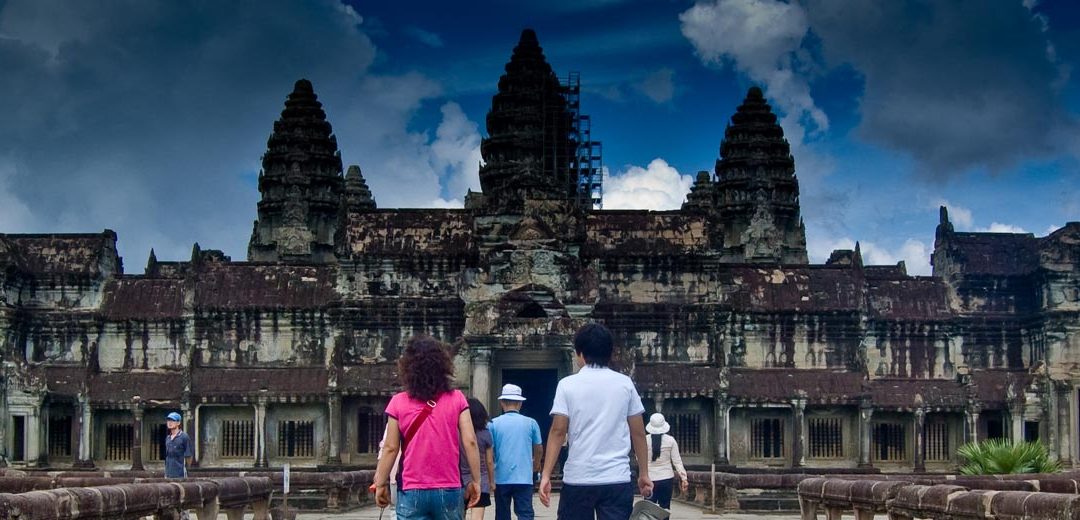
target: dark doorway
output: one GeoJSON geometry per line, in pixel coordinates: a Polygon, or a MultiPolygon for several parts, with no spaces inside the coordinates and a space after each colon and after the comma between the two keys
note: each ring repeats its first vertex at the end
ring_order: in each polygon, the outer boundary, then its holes
{"type": "Polygon", "coordinates": [[[11,459],[12,461],[21,462],[26,460],[26,432],[25,427],[26,425],[25,416],[12,416],[13,426],[13,440],[12,447],[13,449],[11,459]]]}
{"type": "MultiPolygon", "coordinates": [[[[522,407],[521,413],[536,420],[540,426],[542,438],[546,442],[551,423],[550,412],[558,380],[558,369],[503,369],[502,374],[502,384],[514,384],[520,386],[526,399],[522,407]]],[[[496,410],[492,415],[498,415],[502,410],[496,410]]]]}

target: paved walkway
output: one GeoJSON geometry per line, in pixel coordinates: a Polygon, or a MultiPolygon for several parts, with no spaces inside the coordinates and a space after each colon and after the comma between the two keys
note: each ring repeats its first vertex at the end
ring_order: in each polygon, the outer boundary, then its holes
{"type": "MultiPolygon", "coordinates": [[[[677,519],[739,520],[749,520],[763,517],[776,520],[799,519],[798,513],[784,514],[766,514],[734,513],[718,515],[708,513],[699,508],[679,503],[673,501],[672,508],[672,518],[677,519]]],[[[370,506],[345,514],[302,514],[297,516],[297,520],[380,520],[378,507],[370,506]]],[[[558,494],[554,494],[551,508],[544,508],[534,494],[534,508],[536,513],[535,520],[555,520],[558,502],[558,494]]],[[[383,515],[381,520],[395,520],[393,509],[389,507],[383,515]]],[[[485,520],[494,520],[494,505],[486,510],[485,520]]]]}

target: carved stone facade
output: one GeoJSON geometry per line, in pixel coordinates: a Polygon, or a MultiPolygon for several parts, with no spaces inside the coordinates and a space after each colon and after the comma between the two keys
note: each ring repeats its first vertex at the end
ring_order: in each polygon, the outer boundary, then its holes
{"type": "Polygon", "coordinates": [[[944,470],[955,466],[955,447],[965,440],[991,437],[1040,438],[1067,464],[1077,459],[1080,373],[1080,223],[1071,223],[1047,236],[955,232],[943,210],[936,237],[932,277],[907,276],[904,266],[864,266],[860,251],[836,251],[825,265],[808,264],[793,159],[760,89],[751,89],[723,136],[715,175],[700,173],[684,209],[676,211],[595,211],[582,205],[572,183],[558,176],[561,152],[539,145],[563,117],[547,113],[558,85],[532,31],[526,31],[514,52],[494,98],[484,145],[483,193],[470,193],[467,209],[378,209],[358,167],[343,175],[336,144],[310,82],[298,81],[268,144],[259,185],[262,196],[247,262],[195,246],[187,261],[160,261],[152,254],[144,275],[124,275],[113,234],[0,235],[0,347],[3,357],[0,453],[7,464],[160,468],[160,437],[166,411],[180,410],[195,441],[197,462],[204,467],[371,465],[383,426],[383,406],[396,389],[395,362],[406,339],[427,333],[454,344],[458,385],[491,405],[505,381],[525,386],[527,413],[544,420],[557,379],[572,372],[572,333],[590,320],[606,323],[618,337],[617,367],[633,376],[649,409],[665,412],[689,464],[723,463],[746,467],[871,467],[883,470],[944,470]]]}

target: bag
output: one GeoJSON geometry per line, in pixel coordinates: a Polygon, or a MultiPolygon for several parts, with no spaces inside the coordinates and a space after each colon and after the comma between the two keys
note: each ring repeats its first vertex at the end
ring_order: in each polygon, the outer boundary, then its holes
{"type": "Polygon", "coordinates": [[[634,504],[629,520],[667,520],[670,516],[670,512],[656,504],[647,500],[641,500],[634,504]]]}
{"type": "Polygon", "coordinates": [[[436,405],[435,401],[428,400],[418,416],[413,422],[403,436],[401,442],[401,456],[396,479],[399,490],[402,490],[403,482],[402,476],[408,442],[418,431],[420,427],[430,416],[436,405]]]}

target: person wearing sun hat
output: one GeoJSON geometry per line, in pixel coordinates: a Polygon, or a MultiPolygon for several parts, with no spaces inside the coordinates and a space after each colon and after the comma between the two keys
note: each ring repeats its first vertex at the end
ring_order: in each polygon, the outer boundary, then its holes
{"type": "Polygon", "coordinates": [[[679,477],[681,491],[686,492],[688,488],[687,474],[680,455],[677,442],[672,436],[667,434],[670,430],[670,426],[662,413],[654,413],[645,427],[646,431],[649,435],[648,441],[649,449],[649,475],[653,482],[654,488],[653,494],[645,499],[656,503],[661,507],[669,510],[673,489],[673,481],[676,471],[679,477]]]}
{"type": "Polygon", "coordinates": [[[520,520],[533,520],[535,513],[532,502],[533,486],[533,474],[539,470],[542,451],[542,437],[537,421],[520,413],[521,406],[526,399],[520,386],[513,384],[505,384],[498,399],[503,413],[493,420],[489,429],[493,438],[495,462],[495,490],[496,520],[511,520],[511,502],[513,502],[513,511],[520,520]]]}
{"type": "Polygon", "coordinates": [[[166,424],[168,432],[165,442],[165,478],[187,478],[187,465],[193,456],[193,448],[190,438],[181,428],[182,415],[177,412],[172,412],[166,415],[166,424]]]}

